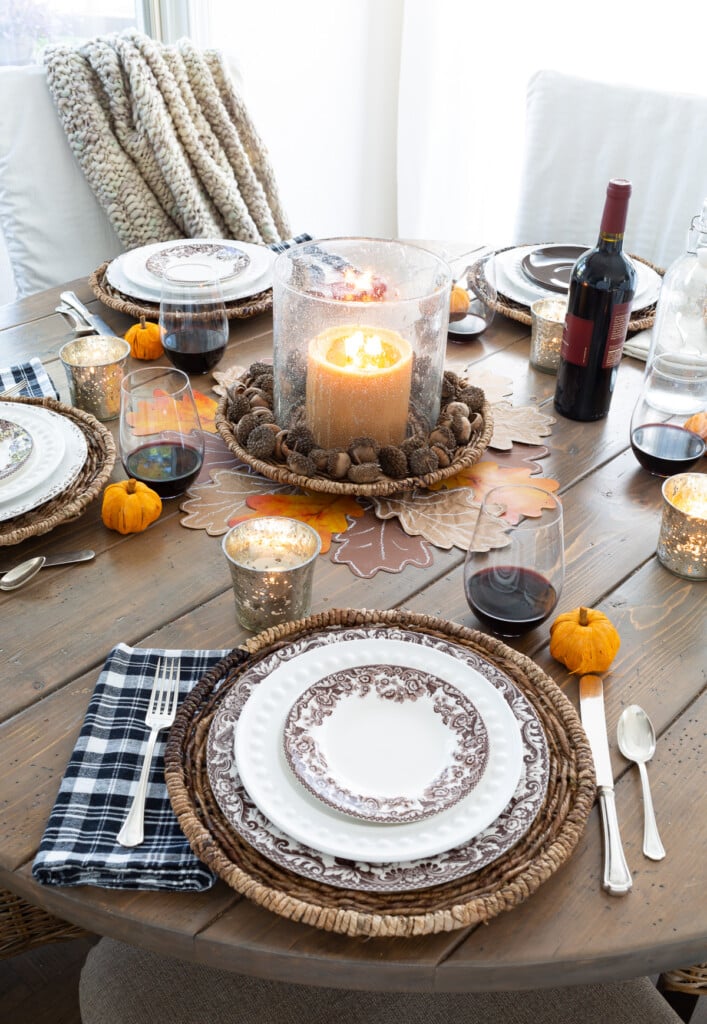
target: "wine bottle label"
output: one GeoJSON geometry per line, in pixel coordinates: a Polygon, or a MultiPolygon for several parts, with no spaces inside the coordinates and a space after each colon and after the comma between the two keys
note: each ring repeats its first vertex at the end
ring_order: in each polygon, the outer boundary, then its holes
{"type": "MultiPolygon", "coordinates": [[[[561,358],[568,363],[582,367],[588,365],[595,324],[593,320],[579,317],[571,313],[567,313],[562,337],[561,358]]],[[[629,321],[631,306],[631,301],[613,306],[601,366],[606,369],[617,365],[620,361],[629,321]]]]}
{"type": "Polygon", "coordinates": [[[619,364],[621,358],[629,321],[631,308],[631,301],[615,305],[612,310],[604,355],[601,366],[606,370],[619,364]]]}

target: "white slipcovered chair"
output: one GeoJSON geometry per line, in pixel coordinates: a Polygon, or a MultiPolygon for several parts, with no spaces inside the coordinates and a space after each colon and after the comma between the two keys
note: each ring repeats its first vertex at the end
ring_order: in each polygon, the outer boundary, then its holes
{"type": "Polygon", "coordinates": [[[593,245],[597,237],[607,182],[613,177],[628,178],[633,183],[624,249],[665,268],[684,251],[689,225],[707,195],[707,96],[682,95],[608,84],[544,70],[532,75],[527,90],[525,147],[521,189],[513,236],[514,243],[564,242],[593,245]]]}
{"type": "Polygon", "coordinates": [[[120,253],[122,247],[106,216],[88,185],[67,141],[49,92],[43,66],[0,67],[0,225],[14,282],[5,281],[4,302],[12,299],[12,283],[19,298],[77,277],[86,276],[104,261],[120,253]]]}

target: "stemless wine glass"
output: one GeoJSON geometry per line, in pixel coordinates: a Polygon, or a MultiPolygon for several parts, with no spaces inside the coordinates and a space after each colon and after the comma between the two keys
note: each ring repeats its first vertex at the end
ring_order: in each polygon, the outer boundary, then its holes
{"type": "Polygon", "coordinates": [[[489,327],[494,319],[497,297],[494,266],[494,250],[484,244],[465,254],[448,260],[456,282],[467,290],[470,302],[467,312],[460,318],[450,318],[449,329],[449,338],[451,342],[463,344],[479,335],[489,327]]]}
{"type": "Polygon", "coordinates": [[[166,355],[176,367],[188,373],[205,373],[218,364],[225,351],[230,333],[220,280],[214,276],[213,268],[205,264],[178,262],[167,265],[162,276],[159,321],[166,355]]]}
{"type": "Polygon", "coordinates": [[[686,471],[700,460],[705,451],[705,443],[700,435],[685,428],[686,421],[694,414],[707,410],[707,366],[697,364],[676,353],[658,355],[646,374],[641,392],[631,417],[630,440],[632,449],[639,463],[652,474],[665,477],[686,471]]]}
{"type": "Polygon", "coordinates": [[[127,375],[121,385],[120,434],[120,456],[128,477],[144,482],[165,499],[183,493],[197,476],[202,466],[204,454],[204,439],[189,379],[181,370],[160,366],[140,368],[127,375]]]}
{"type": "Polygon", "coordinates": [[[562,507],[557,497],[529,484],[496,486],[484,497],[471,546],[466,556],[464,571],[464,585],[467,602],[482,624],[497,635],[511,637],[520,635],[542,623],[553,611],[560,595],[564,579],[564,551],[562,507]],[[486,551],[474,549],[488,546],[483,536],[490,519],[500,519],[508,526],[508,547],[486,551]]]}

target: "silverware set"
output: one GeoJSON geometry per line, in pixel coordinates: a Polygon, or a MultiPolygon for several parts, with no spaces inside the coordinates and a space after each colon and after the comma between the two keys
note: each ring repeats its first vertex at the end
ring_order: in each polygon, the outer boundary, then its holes
{"type": "MultiPolygon", "coordinates": [[[[603,830],[604,856],[603,888],[614,896],[628,893],[632,886],[632,877],[623,850],[615,804],[614,787],[606,728],[602,681],[598,676],[588,675],[580,678],[579,686],[581,717],[592,750],[603,830]]],[[[659,835],[653,806],[646,765],[656,751],[656,739],[652,723],[644,710],[637,705],[630,705],[623,712],[617,725],[617,741],[622,755],[637,764],[640,772],[644,810],[643,854],[654,861],[665,858],[665,851],[659,835]]]]}

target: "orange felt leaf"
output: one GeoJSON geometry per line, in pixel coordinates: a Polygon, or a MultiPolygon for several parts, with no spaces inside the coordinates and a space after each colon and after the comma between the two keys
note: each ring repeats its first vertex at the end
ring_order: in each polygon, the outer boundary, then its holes
{"type": "Polygon", "coordinates": [[[229,526],[248,519],[272,515],[286,516],[305,522],[317,531],[322,541],[322,553],[326,553],[330,547],[332,534],[343,533],[349,528],[348,516],[358,518],[364,515],[364,511],[355,499],[348,496],[337,496],[307,493],[294,495],[281,494],[250,495],[245,502],[255,512],[229,520],[229,526]]]}
{"type": "MultiPolygon", "coordinates": [[[[176,401],[160,389],[155,389],[152,400],[138,402],[136,413],[128,414],[128,420],[136,436],[145,436],[169,430],[183,432],[192,430],[195,426],[193,408],[186,395],[176,401]]],[[[215,413],[218,402],[198,392],[194,392],[195,403],[199,416],[201,428],[207,432],[215,432],[215,413]]]]}
{"type": "MultiPolygon", "coordinates": [[[[557,480],[532,475],[532,467],[500,467],[496,462],[482,461],[472,466],[464,468],[457,474],[432,486],[431,490],[452,489],[459,487],[472,487],[476,501],[482,502],[485,496],[493,487],[511,484],[524,484],[552,494],[560,486],[557,480]]],[[[542,508],[553,507],[542,499],[538,502],[525,502],[522,507],[514,509],[508,508],[505,517],[509,522],[515,523],[521,515],[536,517],[540,515],[542,508]]]]}

